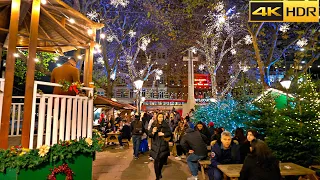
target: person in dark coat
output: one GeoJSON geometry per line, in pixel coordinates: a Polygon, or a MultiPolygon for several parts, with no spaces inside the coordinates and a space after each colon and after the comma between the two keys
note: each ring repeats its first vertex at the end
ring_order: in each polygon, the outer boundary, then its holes
{"type": "Polygon", "coordinates": [[[263,141],[259,140],[253,140],[251,144],[252,153],[247,156],[245,160],[241,171],[239,180],[278,180],[282,179],[279,166],[279,161],[273,156],[271,151],[268,147],[263,141]]]}
{"type": "Polygon", "coordinates": [[[257,131],[253,129],[249,129],[248,131],[247,129],[247,134],[246,139],[240,148],[241,157],[241,161],[243,161],[240,163],[243,163],[246,157],[251,151],[250,149],[252,141],[256,140],[258,135],[258,132],[257,131]]]}
{"type": "Polygon", "coordinates": [[[248,151],[247,150],[247,145],[245,144],[246,138],[244,135],[244,130],[241,128],[237,128],[235,132],[235,135],[232,140],[234,140],[238,141],[240,148],[240,155],[241,159],[240,163],[243,164],[244,160],[247,155],[248,151]]]}
{"type": "Polygon", "coordinates": [[[240,153],[238,143],[237,141],[232,141],[231,133],[227,131],[224,131],[221,135],[221,143],[215,143],[212,148],[211,155],[211,164],[209,165],[208,174],[210,180],[222,180],[222,173],[217,167],[217,165],[222,164],[240,164],[240,153]]]}
{"type": "Polygon", "coordinates": [[[120,128],[119,130],[121,133],[122,134],[118,136],[119,144],[120,144],[120,148],[124,148],[123,147],[122,139],[127,139],[129,142],[131,138],[131,131],[130,126],[125,119],[123,122],[124,124],[121,130],[120,128]]]}
{"type": "Polygon", "coordinates": [[[207,140],[206,143],[208,146],[210,143],[210,133],[208,129],[205,124],[200,121],[200,122],[197,123],[195,127],[195,130],[200,132],[201,134],[205,135],[207,140]]]}
{"type": "Polygon", "coordinates": [[[182,136],[182,138],[180,142],[181,145],[185,151],[185,152],[189,152],[190,154],[187,159],[187,163],[190,170],[192,174],[192,177],[187,178],[192,180],[197,179],[198,171],[198,161],[207,157],[207,147],[206,140],[207,142],[207,137],[199,132],[200,131],[196,131],[193,129],[189,128],[186,130],[186,134],[182,136]]]}
{"type": "Polygon", "coordinates": [[[131,122],[131,126],[130,126],[132,134],[133,146],[135,159],[138,159],[139,149],[142,138],[143,133],[145,133],[146,132],[142,122],[139,115],[135,115],[135,120],[131,122]]]}
{"type": "Polygon", "coordinates": [[[214,127],[214,123],[213,122],[209,122],[208,127],[210,128],[208,128],[210,135],[211,138],[214,133],[215,128],[214,127]]]}
{"type": "Polygon", "coordinates": [[[149,131],[149,136],[152,140],[151,146],[151,150],[150,154],[151,156],[154,160],[154,168],[156,176],[156,179],[158,180],[163,177],[161,172],[167,158],[170,154],[169,146],[168,141],[172,134],[169,126],[164,120],[164,115],[160,112],[157,116],[156,120],[152,125],[149,131]]]}

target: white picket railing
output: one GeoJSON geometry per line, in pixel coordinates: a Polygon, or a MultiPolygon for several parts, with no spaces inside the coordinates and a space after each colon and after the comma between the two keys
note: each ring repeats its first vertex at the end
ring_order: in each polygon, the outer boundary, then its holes
{"type": "MultiPolygon", "coordinates": [[[[34,144],[33,140],[34,134],[34,129],[37,122],[37,129],[37,142],[36,147],[38,148],[44,144],[51,146],[55,144],[60,140],[68,140],[79,139],[83,137],[92,137],[93,109],[93,98],[78,96],[70,96],[47,94],[43,94],[39,96],[40,100],[38,114],[36,123],[36,109],[37,89],[38,85],[52,86],[56,86],[61,87],[60,84],[37,81],[36,80],[34,85],[32,115],[30,131],[29,148],[32,149],[34,144]]],[[[93,96],[93,88],[84,87],[82,89],[87,91],[88,96],[93,96]]]]}

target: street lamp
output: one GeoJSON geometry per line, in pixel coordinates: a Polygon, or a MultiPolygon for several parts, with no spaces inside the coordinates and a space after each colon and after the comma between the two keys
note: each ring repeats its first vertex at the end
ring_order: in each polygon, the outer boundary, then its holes
{"type": "Polygon", "coordinates": [[[286,102],[288,106],[288,89],[289,89],[291,84],[291,80],[287,78],[285,78],[279,83],[283,86],[282,87],[286,89],[286,102]]]}
{"type": "Polygon", "coordinates": [[[138,113],[140,116],[140,108],[141,110],[140,105],[140,95],[141,91],[144,81],[140,79],[138,79],[132,83],[134,84],[134,85],[137,90],[138,90],[137,93],[138,97],[137,95],[137,107],[138,113]]]}

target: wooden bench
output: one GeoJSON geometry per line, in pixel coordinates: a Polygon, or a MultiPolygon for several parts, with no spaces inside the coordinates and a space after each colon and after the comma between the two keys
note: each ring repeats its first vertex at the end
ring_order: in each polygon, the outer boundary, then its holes
{"type": "Polygon", "coordinates": [[[128,145],[129,148],[129,140],[127,139],[122,139],[122,142],[124,145],[128,145]]]}
{"type": "Polygon", "coordinates": [[[203,180],[205,180],[205,174],[204,170],[206,167],[207,169],[210,164],[211,164],[211,160],[199,160],[199,163],[201,168],[201,172],[203,180]]]}

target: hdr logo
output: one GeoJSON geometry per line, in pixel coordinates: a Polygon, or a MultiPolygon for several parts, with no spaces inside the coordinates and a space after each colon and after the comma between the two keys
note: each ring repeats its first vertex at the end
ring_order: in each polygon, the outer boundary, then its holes
{"type": "Polygon", "coordinates": [[[319,0],[301,0],[271,1],[257,1],[251,0],[249,7],[249,22],[319,22],[319,0]]]}

